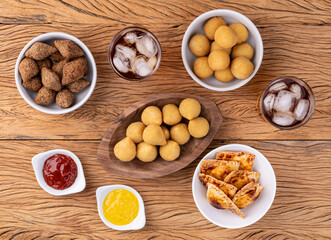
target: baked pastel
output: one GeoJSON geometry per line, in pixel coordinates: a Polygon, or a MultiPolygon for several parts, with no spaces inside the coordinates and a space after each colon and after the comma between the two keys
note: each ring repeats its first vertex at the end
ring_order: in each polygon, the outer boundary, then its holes
{"type": "Polygon", "coordinates": [[[239,191],[237,193],[234,197],[233,200],[237,207],[241,209],[246,207],[250,205],[252,203],[259,197],[260,193],[263,188],[259,183],[251,182],[250,182],[239,191]]]}
{"type": "Polygon", "coordinates": [[[240,168],[240,170],[245,170],[252,171],[252,167],[255,159],[255,155],[251,153],[243,152],[237,152],[219,151],[221,152],[217,152],[216,157],[217,160],[223,160],[238,161],[241,163],[240,168]]]}
{"type": "Polygon", "coordinates": [[[228,183],[234,186],[239,190],[243,187],[250,182],[257,182],[258,179],[260,175],[258,172],[252,172],[245,170],[238,170],[230,173],[224,180],[224,182],[228,183]]]}
{"type": "Polygon", "coordinates": [[[224,180],[226,176],[232,172],[233,171],[239,170],[240,162],[236,161],[232,161],[212,160],[206,159],[201,162],[201,173],[207,174],[220,180],[224,180]]]}
{"type": "Polygon", "coordinates": [[[198,175],[199,179],[205,187],[206,185],[207,187],[207,183],[210,183],[216,186],[220,189],[231,199],[232,199],[235,194],[237,190],[238,189],[234,186],[230,184],[224,182],[213,177],[212,176],[201,173],[198,175]]]}

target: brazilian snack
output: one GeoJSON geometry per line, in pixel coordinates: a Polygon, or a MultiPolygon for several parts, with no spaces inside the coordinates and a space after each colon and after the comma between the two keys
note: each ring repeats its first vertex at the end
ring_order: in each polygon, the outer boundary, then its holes
{"type": "Polygon", "coordinates": [[[38,66],[39,71],[41,71],[41,69],[45,67],[46,68],[51,69],[51,68],[53,64],[50,60],[51,59],[46,58],[42,60],[37,60],[36,62],[38,66]]]}
{"type": "Polygon", "coordinates": [[[76,44],[73,41],[69,40],[58,40],[54,41],[55,46],[58,50],[62,56],[69,60],[72,59],[84,56],[84,51],[76,44]]]}
{"type": "Polygon", "coordinates": [[[45,43],[39,42],[35,42],[25,53],[25,57],[34,59],[35,60],[42,60],[46,58],[57,51],[57,49],[56,48],[45,43]]]}
{"type": "Polygon", "coordinates": [[[38,93],[35,99],[35,103],[41,105],[48,105],[54,102],[56,94],[56,91],[49,89],[45,87],[42,87],[38,92],[38,93]]]}
{"type": "Polygon", "coordinates": [[[30,80],[33,77],[38,74],[39,71],[37,63],[32,59],[30,58],[25,58],[20,62],[19,67],[19,71],[21,75],[23,82],[30,80]]]}
{"type": "Polygon", "coordinates": [[[74,100],[74,95],[71,91],[67,89],[64,89],[57,93],[56,98],[56,104],[63,108],[67,108],[71,106],[73,104],[74,100]]]}

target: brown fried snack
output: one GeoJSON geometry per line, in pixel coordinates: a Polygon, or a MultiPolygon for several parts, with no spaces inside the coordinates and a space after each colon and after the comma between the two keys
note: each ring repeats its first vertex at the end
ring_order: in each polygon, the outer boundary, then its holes
{"type": "Polygon", "coordinates": [[[62,87],[59,76],[54,72],[51,70],[46,68],[42,68],[41,72],[41,76],[42,82],[45,88],[51,89],[57,91],[61,91],[62,87]]]}
{"type": "Polygon", "coordinates": [[[239,191],[236,194],[233,199],[233,201],[236,205],[237,207],[241,209],[246,207],[253,203],[259,196],[261,191],[263,190],[263,188],[260,183],[250,182],[239,191]]]}
{"type": "Polygon", "coordinates": [[[84,76],[87,76],[88,74],[88,63],[86,58],[84,57],[80,57],[71,61],[74,62],[79,62],[79,64],[82,64],[84,68],[84,76]]]}
{"type": "MultiPolygon", "coordinates": [[[[50,54],[50,59],[54,62],[59,62],[65,59],[58,50],[57,52],[56,50],[56,52],[51,55],[50,54]]],[[[51,45],[55,47],[55,44],[53,44],[51,45]]]]}
{"type": "Polygon", "coordinates": [[[91,83],[83,78],[81,79],[80,79],[74,82],[70,83],[66,86],[70,91],[74,93],[78,93],[80,92],[86,87],[91,83]]]}
{"type": "Polygon", "coordinates": [[[73,41],[69,40],[56,40],[58,41],[54,41],[54,43],[56,47],[61,54],[61,55],[67,59],[71,59],[83,56],[84,55],[84,51],[76,44],[73,41]]]}
{"type": "Polygon", "coordinates": [[[42,85],[41,81],[40,76],[36,75],[38,76],[33,77],[29,80],[24,82],[22,82],[22,86],[27,89],[34,92],[38,92],[42,86],[42,85]]]}
{"type": "Polygon", "coordinates": [[[55,62],[52,67],[52,71],[56,73],[61,79],[63,74],[63,69],[64,65],[69,61],[65,59],[59,62],[55,62]]]}
{"type": "Polygon", "coordinates": [[[71,106],[73,104],[74,100],[74,95],[71,91],[67,89],[63,89],[62,91],[58,92],[58,94],[56,96],[56,104],[63,108],[67,108],[71,106]]]}
{"type": "Polygon", "coordinates": [[[64,65],[63,70],[62,85],[66,85],[72,82],[76,81],[80,79],[84,76],[84,67],[80,62],[74,61],[70,62],[69,62],[64,65]]]}
{"type": "Polygon", "coordinates": [[[36,42],[25,52],[25,56],[29,58],[32,58],[36,60],[42,60],[46,58],[57,51],[58,50],[54,47],[44,43],[40,42],[36,42]]]}
{"type": "Polygon", "coordinates": [[[36,62],[38,66],[39,70],[40,72],[43,67],[50,69],[51,69],[52,65],[52,62],[47,58],[46,58],[42,60],[37,60],[36,62]]]}
{"type": "Polygon", "coordinates": [[[37,75],[39,71],[37,63],[34,60],[30,58],[25,58],[20,62],[19,67],[19,71],[21,75],[23,82],[30,80],[33,76],[37,75]]]}
{"type": "Polygon", "coordinates": [[[55,99],[56,93],[56,92],[52,90],[45,87],[42,87],[38,92],[38,93],[35,99],[35,103],[41,105],[47,105],[53,103],[55,99]]]}

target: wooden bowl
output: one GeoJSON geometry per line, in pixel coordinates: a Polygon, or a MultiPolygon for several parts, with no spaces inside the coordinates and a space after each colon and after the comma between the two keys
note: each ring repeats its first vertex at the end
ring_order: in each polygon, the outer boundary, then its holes
{"type": "Polygon", "coordinates": [[[193,161],[206,149],[213,139],[217,132],[222,122],[222,117],[218,108],[214,102],[205,98],[189,94],[175,93],[169,94],[160,94],[152,96],[136,103],[127,108],[113,123],[106,132],[100,143],[97,155],[99,161],[101,165],[107,172],[131,178],[151,178],[160,177],[177,171],[183,168],[193,161]],[[159,156],[152,162],[143,162],[136,158],[129,162],[123,162],[117,159],[114,154],[113,149],[116,143],[126,137],[126,129],[132,122],[141,121],[141,114],[144,109],[149,106],[152,105],[158,106],[160,109],[167,104],[174,104],[179,105],[181,101],[186,98],[194,98],[200,102],[201,106],[201,116],[205,117],[210,122],[210,131],[206,137],[198,139],[192,137],[186,145],[181,145],[181,153],[178,159],[170,162],[164,160],[159,156]]]}

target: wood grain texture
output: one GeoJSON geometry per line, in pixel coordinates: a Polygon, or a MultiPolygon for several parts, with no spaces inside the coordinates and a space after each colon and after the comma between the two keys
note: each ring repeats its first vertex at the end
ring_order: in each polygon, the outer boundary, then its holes
{"type": "Polygon", "coordinates": [[[331,84],[329,76],[331,75],[331,56],[330,40],[331,26],[313,26],[292,24],[264,25],[258,26],[264,42],[264,58],[260,69],[255,77],[246,85],[236,90],[228,92],[216,92],[206,89],[194,82],[189,76],[184,67],[181,59],[180,48],[183,34],[187,25],[176,28],[172,25],[160,23],[156,26],[152,24],[147,24],[147,28],[157,35],[161,43],[163,51],[163,56],[160,68],[154,75],[146,80],[134,82],[121,79],[111,69],[107,60],[107,47],[115,33],[128,25],[113,26],[105,25],[59,24],[10,25],[0,25],[0,49],[2,53],[0,57],[0,88],[1,92],[0,101],[0,139],[100,139],[109,126],[123,110],[133,103],[153,94],[175,92],[183,92],[197,95],[211,99],[217,104],[224,118],[223,124],[215,138],[220,139],[329,139],[331,135],[331,84]],[[61,31],[72,34],[81,39],[89,48],[93,54],[97,63],[98,75],[97,85],[89,101],[79,109],[71,113],[59,116],[52,116],[39,112],[31,107],[22,99],[17,90],[14,79],[14,67],[17,56],[26,43],[39,34],[53,31],[61,31]],[[280,76],[288,76],[289,74],[306,80],[312,88],[316,99],[316,108],[313,116],[306,126],[293,131],[280,131],[267,123],[260,117],[256,107],[258,97],[270,81],[280,76]]]}
{"type": "MultiPolygon", "coordinates": [[[[179,170],[183,168],[196,159],[208,146],[214,138],[222,122],[222,117],[215,103],[205,98],[189,94],[177,93],[171,93],[169,94],[158,94],[142,100],[125,109],[121,114],[108,129],[102,139],[99,146],[97,156],[98,160],[103,168],[110,173],[114,172],[119,175],[125,177],[132,177],[145,179],[164,176],[179,170]],[[180,146],[180,154],[179,158],[173,161],[165,161],[159,156],[152,162],[147,163],[143,162],[136,158],[129,162],[122,162],[115,157],[114,150],[114,146],[120,141],[126,137],[126,130],[129,125],[134,122],[141,121],[141,114],[147,106],[157,106],[161,111],[163,107],[168,104],[176,104],[178,107],[183,99],[192,97],[196,99],[201,104],[201,112],[199,116],[206,118],[209,123],[209,132],[205,137],[200,139],[191,137],[189,141],[184,145],[180,146]]],[[[188,124],[187,120],[183,119],[181,122],[188,124]]],[[[168,128],[170,132],[169,125],[168,128]]]]}
{"type": "Polygon", "coordinates": [[[144,180],[126,178],[105,172],[98,163],[96,157],[96,152],[99,141],[12,141],[0,141],[1,154],[0,163],[0,239],[7,239],[44,239],[48,236],[52,239],[67,239],[71,238],[86,239],[228,239],[236,238],[241,239],[326,239],[331,237],[330,226],[331,203],[330,205],[331,192],[327,190],[330,184],[330,170],[327,166],[331,166],[331,142],[325,141],[214,141],[201,157],[211,150],[221,145],[233,143],[241,143],[254,147],[267,157],[274,168],[277,180],[277,191],[275,200],[270,210],[260,221],[253,225],[242,229],[233,230],[220,228],[207,221],[200,213],[196,207],[192,197],[191,188],[192,175],[200,159],[195,161],[181,171],[159,178],[144,180]],[[80,159],[84,169],[87,185],[83,192],[67,196],[57,197],[48,194],[41,189],[35,179],[30,159],[37,153],[57,148],[64,148],[72,150],[80,159]],[[139,191],[145,203],[147,222],[145,228],[139,231],[120,232],[112,230],[105,226],[99,218],[97,211],[95,192],[98,187],[109,184],[127,184],[139,191]],[[312,158],[318,155],[318,159],[312,158]]]}

